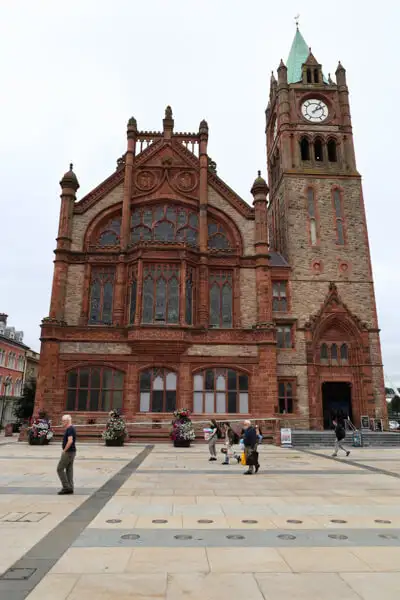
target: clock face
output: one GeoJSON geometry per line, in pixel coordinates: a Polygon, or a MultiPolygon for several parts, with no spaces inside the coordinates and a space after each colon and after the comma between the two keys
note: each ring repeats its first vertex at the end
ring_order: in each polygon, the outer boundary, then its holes
{"type": "Polygon", "coordinates": [[[318,123],[324,121],[328,116],[328,108],[326,104],[322,100],[314,99],[307,99],[302,105],[301,110],[303,117],[308,121],[314,123],[318,123]]]}

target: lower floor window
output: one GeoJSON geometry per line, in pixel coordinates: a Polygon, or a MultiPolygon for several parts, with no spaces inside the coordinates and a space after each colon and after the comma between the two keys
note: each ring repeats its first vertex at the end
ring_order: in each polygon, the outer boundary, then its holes
{"type": "Polygon", "coordinates": [[[140,375],[140,412],[172,412],[176,410],[177,381],[177,377],[176,373],[160,368],[154,368],[142,372],[140,375]]]}
{"type": "Polygon", "coordinates": [[[109,411],[113,409],[122,409],[124,376],[122,372],[113,369],[96,367],[82,367],[69,372],[67,376],[67,395],[66,410],[71,411],[109,411]]]}
{"type": "Polygon", "coordinates": [[[208,369],[195,375],[193,380],[194,388],[193,407],[195,413],[238,413],[247,414],[249,410],[248,383],[248,376],[232,369],[220,368],[208,369]]]}
{"type": "Polygon", "coordinates": [[[279,413],[282,414],[293,413],[294,401],[294,386],[293,382],[287,382],[279,381],[278,384],[278,391],[279,413]]]}

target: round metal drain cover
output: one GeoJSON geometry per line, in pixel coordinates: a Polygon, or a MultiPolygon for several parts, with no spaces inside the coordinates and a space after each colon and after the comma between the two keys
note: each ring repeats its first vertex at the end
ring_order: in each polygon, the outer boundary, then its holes
{"type": "Polygon", "coordinates": [[[162,519],[156,519],[152,520],[152,523],[157,524],[163,524],[168,523],[168,520],[162,519]]]}
{"type": "Polygon", "coordinates": [[[247,519],[243,520],[242,519],[242,523],[247,524],[257,524],[258,522],[257,520],[247,519]]]}
{"type": "Polygon", "coordinates": [[[348,536],[339,534],[332,534],[328,535],[329,538],[337,540],[347,540],[348,538],[348,536]]]}
{"type": "Polygon", "coordinates": [[[385,524],[391,524],[392,522],[390,520],[376,519],[375,519],[374,523],[385,524]]]}
{"type": "Polygon", "coordinates": [[[282,534],[277,536],[279,539],[286,540],[295,540],[296,538],[296,536],[288,534],[282,534]]]}
{"type": "Polygon", "coordinates": [[[140,539],[140,535],[134,534],[126,534],[121,536],[121,539],[128,540],[135,540],[140,539]]]}
{"type": "Polygon", "coordinates": [[[192,536],[188,535],[175,535],[174,538],[178,540],[191,540],[192,538],[192,536]]]}
{"type": "Polygon", "coordinates": [[[390,534],[379,534],[379,537],[383,539],[394,540],[394,539],[398,539],[398,536],[390,534]]]}
{"type": "Polygon", "coordinates": [[[123,521],[120,519],[110,519],[105,522],[112,524],[115,523],[120,523],[123,521]]]}
{"type": "Polygon", "coordinates": [[[337,519],[333,519],[329,522],[337,524],[344,524],[348,522],[345,520],[337,519]]]}
{"type": "Polygon", "coordinates": [[[229,535],[225,537],[230,540],[241,540],[245,539],[245,536],[239,535],[229,535]]]}
{"type": "Polygon", "coordinates": [[[207,519],[201,519],[197,521],[200,524],[209,524],[214,522],[213,520],[207,519]]]}
{"type": "Polygon", "coordinates": [[[292,524],[302,524],[303,522],[304,521],[294,519],[291,519],[287,520],[287,523],[292,524]]]}

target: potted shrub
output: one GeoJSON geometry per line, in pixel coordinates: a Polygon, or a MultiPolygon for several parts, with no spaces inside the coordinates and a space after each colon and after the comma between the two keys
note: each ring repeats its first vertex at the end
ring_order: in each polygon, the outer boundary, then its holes
{"type": "Polygon", "coordinates": [[[37,417],[33,419],[31,425],[28,430],[28,443],[31,445],[44,445],[48,444],[53,437],[53,432],[51,429],[51,421],[47,415],[44,411],[40,411],[37,417]]]}
{"type": "Polygon", "coordinates": [[[181,409],[174,412],[174,418],[171,436],[175,447],[189,447],[191,443],[195,438],[195,434],[193,426],[190,417],[191,412],[187,409],[181,409]]]}
{"type": "Polygon", "coordinates": [[[108,419],[105,431],[102,434],[106,446],[122,446],[128,434],[125,422],[123,417],[119,414],[118,410],[114,410],[109,413],[109,419],[108,419]]]}

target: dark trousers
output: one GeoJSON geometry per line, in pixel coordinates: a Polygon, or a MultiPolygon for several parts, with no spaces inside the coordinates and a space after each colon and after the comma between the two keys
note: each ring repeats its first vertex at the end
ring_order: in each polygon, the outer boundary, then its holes
{"type": "Polygon", "coordinates": [[[57,467],[57,473],[61,482],[63,489],[68,490],[74,490],[73,471],[73,466],[76,454],[76,452],[62,452],[62,454],[57,467]]]}

